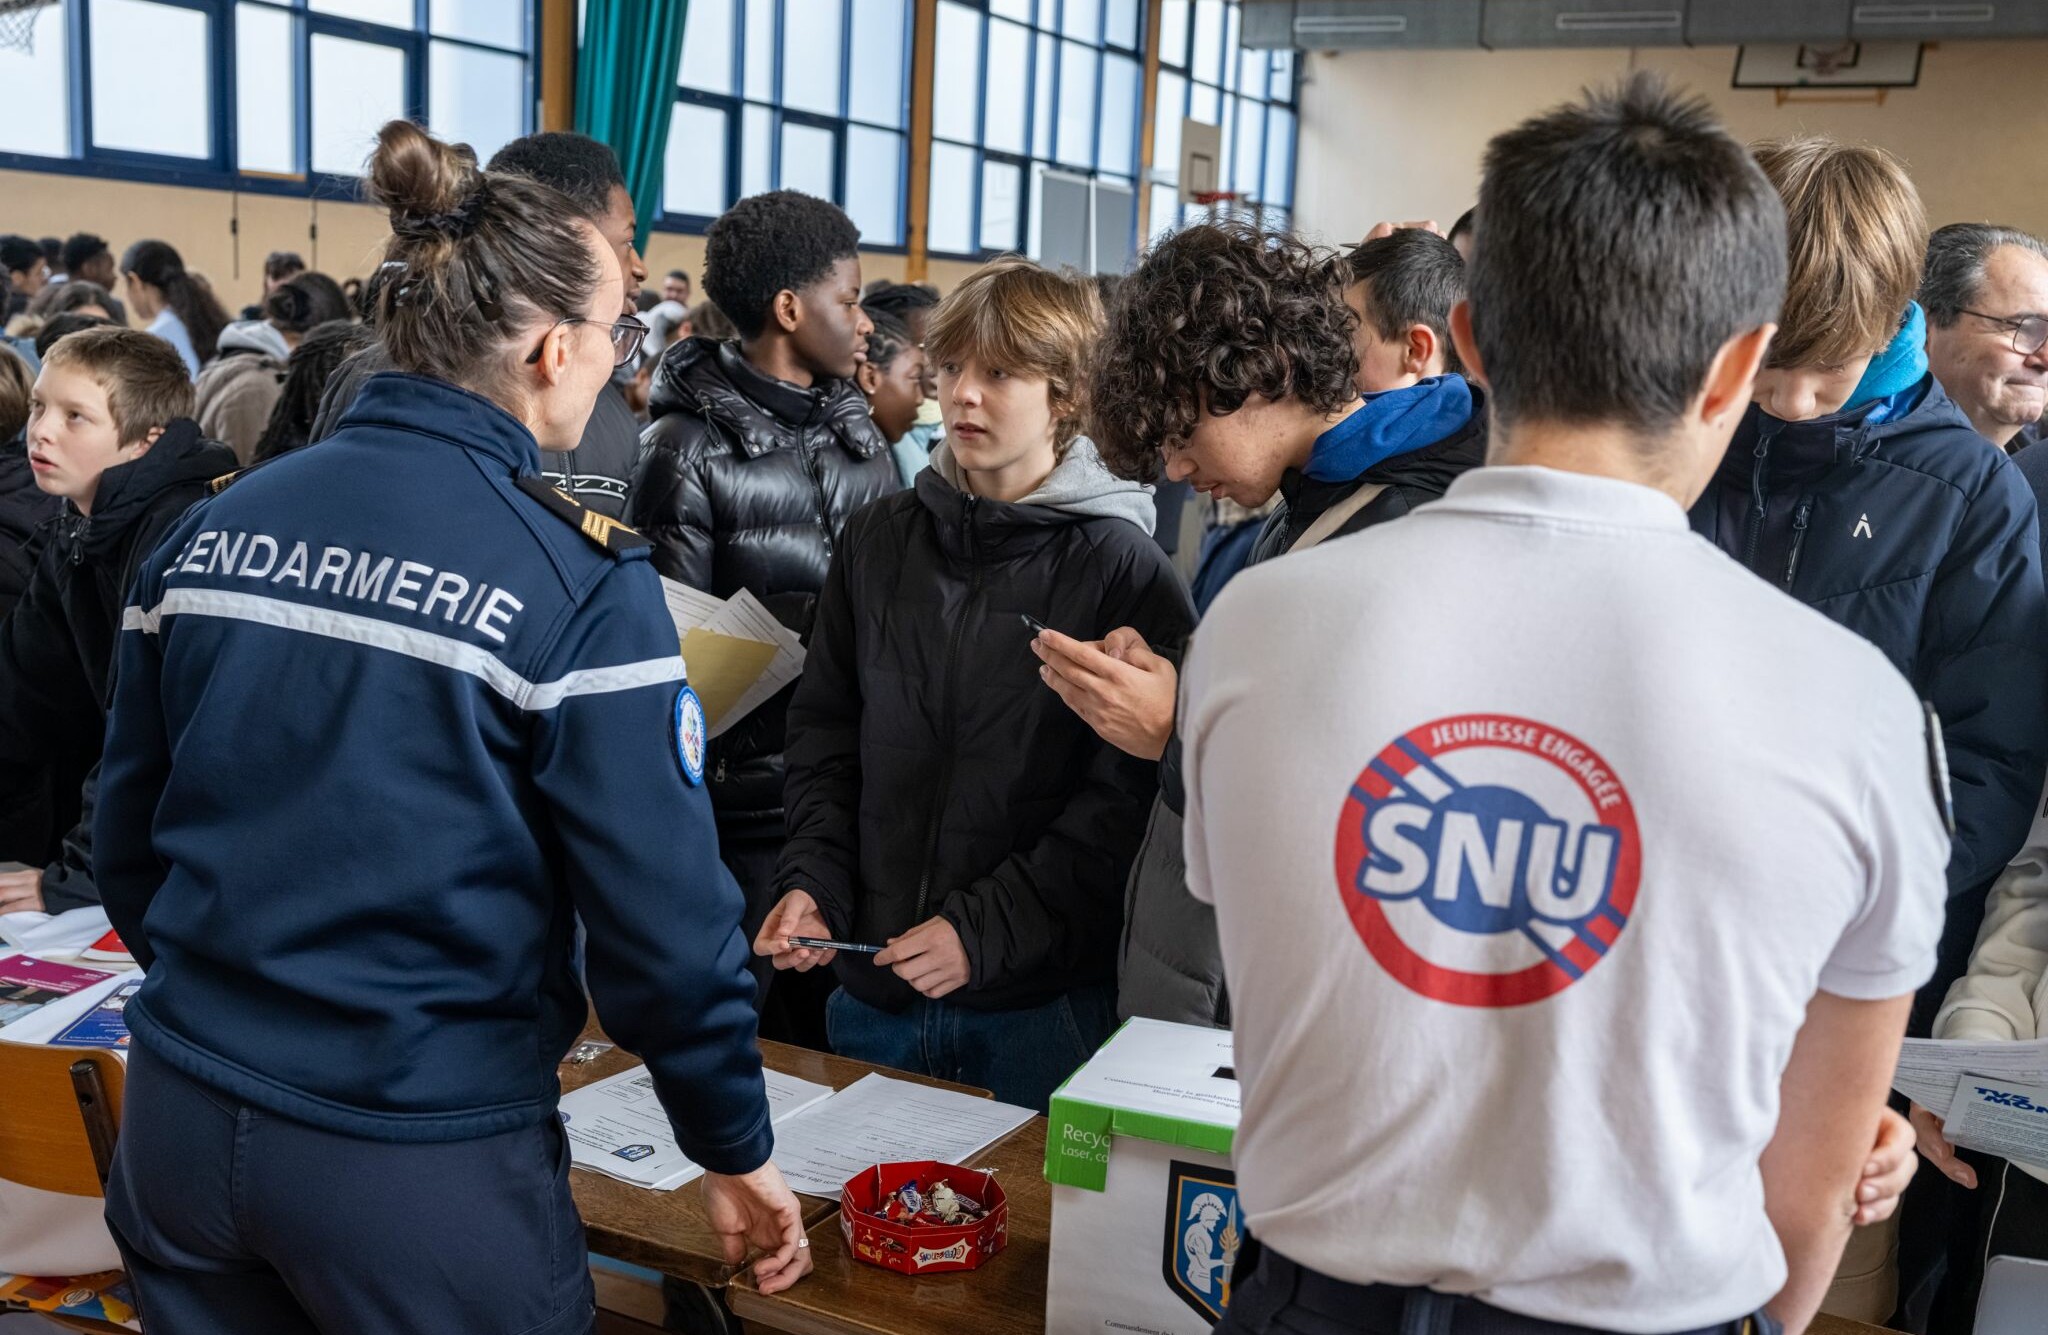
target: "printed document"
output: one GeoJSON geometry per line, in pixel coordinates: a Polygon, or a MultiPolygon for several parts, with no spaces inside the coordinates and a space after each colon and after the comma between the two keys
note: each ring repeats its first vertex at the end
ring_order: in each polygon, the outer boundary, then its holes
{"type": "Polygon", "coordinates": [[[971,1156],[1033,1118],[1033,1110],[978,1097],[871,1074],[777,1127],[774,1161],[793,1191],[837,1199],[848,1179],[878,1163],[931,1160],[972,1168],[971,1156]]]}
{"type": "Polygon", "coordinates": [[[1944,1120],[1946,1137],[1955,1144],[2016,1161],[2037,1164],[2048,1163],[2048,1087],[2010,1083],[1992,1078],[1964,1077],[1944,1120]]]}
{"type": "Polygon", "coordinates": [[[1984,1078],[2027,1086],[2048,1086],[2048,1039],[2013,1042],[1973,1042],[1907,1038],[1904,1042],[1892,1084],[1896,1090],[1939,1115],[1954,1103],[1960,1084],[1966,1076],[1984,1078]]]}
{"type": "MultiPolygon", "coordinates": [[[[562,1096],[558,1110],[571,1144],[572,1163],[638,1186],[667,1192],[697,1178],[704,1170],[686,1157],[675,1140],[670,1122],[656,1095],[650,1074],[644,1066],[637,1066],[562,1096]]],[[[832,1089],[769,1069],[764,1071],[772,1121],[777,1123],[831,1095],[832,1089]]]]}
{"type": "Polygon", "coordinates": [[[805,654],[799,636],[785,628],[752,593],[742,590],[726,601],[664,577],[661,582],[667,607],[678,633],[689,682],[703,703],[711,737],[717,737],[800,676],[805,654]]]}

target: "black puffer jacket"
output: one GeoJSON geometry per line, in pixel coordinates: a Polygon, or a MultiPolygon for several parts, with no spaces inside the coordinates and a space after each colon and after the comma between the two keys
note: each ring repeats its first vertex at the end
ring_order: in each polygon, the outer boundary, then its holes
{"type": "MultiPolygon", "coordinates": [[[[41,552],[27,592],[0,628],[0,826],[41,798],[45,763],[59,773],[60,827],[76,825],[79,784],[98,762],[124,601],[142,562],[177,516],[208,494],[211,479],[235,470],[235,456],[226,446],[202,439],[195,422],[175,420],[143,457],[105,471],[89,518],[67,506],[41,552]]],[[[82,829],[67,838],[63,857],[45,873],[45,898],[52,911],[96,901],[82,829]]],[[[41,861],[26,850],[0,849],[0,858],[41,861]]]]}
{"type": "MultiPolygon", "coordinates": [[[[747,363],[736,344],[693,337],[665,351],[650,396],[651,424],[644,433],[626,522],[654,541],[653,562],[662,575],[723,598],[748,589],[786,626],[807,638],[838,534],[856,510],[901,488],[888,445],[869,418],[865,399],[851,381],[828,382],[807,390],[769,376],[747,363]]],[[[720,822],[730,831],[779,832],[782,812],[784,720],[793,686],[759,708],[711,744],[709,784],[720,822]]]]}
{"type": "MultiPolygon", "coordinates": [[[[885,499],[857,514],[832,565],[804,673],[789,713],[789,839],[777,885],[809,889],[836,935],[875,944],[937,914],[957,927],[971,965],[970,982],[948,999],[976,1009],[1010,1009],[1040,1004],[1080,984],[1114,977],[1124,883],[1156,785],[1156,767],[1103,743],[1040,679],[1023,614],[1077,638],[1098,639],[1117,626],[1134,626],[1153,644],[1180,644],[1193,628],[1193,610],[1184,586],[1150,535],[1153,502],[1141,488],[1112,479],[1082,440],[1035,495],[1013,505],[972,498],[948,480],[952,462],[943,447],[911,492],[885,499]]],[[[834,966],[847,991],[873,1005],[899,1011],[916,997],[911,988],[868,956],[842,955],[834,966]]]]}
{"type": "Polygon", "coordinates": [[[0,621],[26,591],[42,537],[48,534],[44,526],[60,512],[62,502],[39,489],[28,463],[24,439],[0,444],[0,621]]]}

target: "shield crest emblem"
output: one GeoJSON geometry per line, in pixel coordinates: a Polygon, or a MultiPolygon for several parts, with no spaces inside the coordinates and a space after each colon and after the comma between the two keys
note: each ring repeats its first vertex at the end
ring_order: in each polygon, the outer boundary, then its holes
{"type": "Polygon", "coordinates": [[[1162,1271],[1167,1287],[1210,1323],[1220,1319],[1228,1305],[1236,1261],[1244,1238],[1234,1174],[1228,1170],[1170,1160],[1162,1249],[1162,1271]]]}

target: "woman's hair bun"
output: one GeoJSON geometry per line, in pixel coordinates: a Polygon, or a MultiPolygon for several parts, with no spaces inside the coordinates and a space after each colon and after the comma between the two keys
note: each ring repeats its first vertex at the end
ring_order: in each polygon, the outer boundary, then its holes
{"type": "Polygon", "coordinates": [[[393,227],[449,215],[465,204],[484,182],[474,153],[467,145],[444,143],[409,121],[393,119],[378,132],[377,146],[368,163],[367,182],[371,196],[389,208],[393,227]]]}

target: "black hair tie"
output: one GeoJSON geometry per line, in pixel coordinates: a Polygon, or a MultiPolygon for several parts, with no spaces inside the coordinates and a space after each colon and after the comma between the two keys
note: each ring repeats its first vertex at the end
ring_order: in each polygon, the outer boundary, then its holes
{"type": "Polygon", "coordinates": [[[459,240],[474,231],[489,203],[490,189],[488,180],[483,180],[454,208],[442,213],[406,219],[394,226],[394,231],[415,239],[426,239],[437,237],[459,240]]]}

